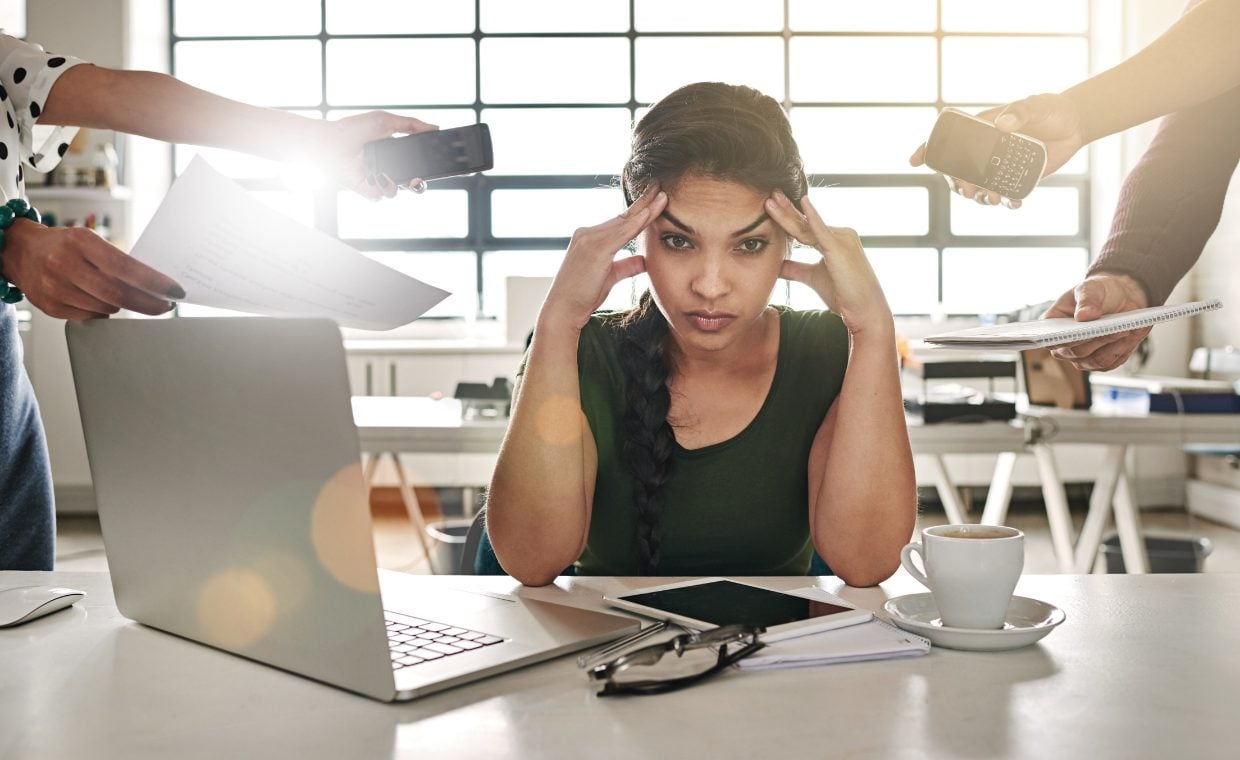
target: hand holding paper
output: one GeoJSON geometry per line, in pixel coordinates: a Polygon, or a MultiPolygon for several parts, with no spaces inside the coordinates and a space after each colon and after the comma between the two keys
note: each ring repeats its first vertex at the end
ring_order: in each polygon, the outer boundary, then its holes
{"type": "Polygon", "coordinates": [[[332,318],[343,326],[375,330],[391,329],[411,322],[447,296],[447,292],[375,262],[339,240],[271,211],[256,214],[254,200],[239,186],[196,158],[171,188],[160,207],[133,248],[131,255],[179,282],[186,292],[185,302],[271,316],[315,316],[332,318]]]}

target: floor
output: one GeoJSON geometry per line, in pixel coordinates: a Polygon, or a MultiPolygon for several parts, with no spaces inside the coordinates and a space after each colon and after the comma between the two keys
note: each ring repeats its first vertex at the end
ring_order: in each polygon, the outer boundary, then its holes
{"type": "MultiPolygon", "coordinates": [[[[1199,518],[1180,510],[1143,510],[1142,520],[1148,536],[1163,536],[1208,539],[1212,548],[1204,562],[1204,572],[1240,572],[1240,530],[1199,518]]],[[[99,571],[108,569],[97,518],[93,516],[65,516],[58,519],[57,569],[69,571],[99,571]]],[[[429,566],[409,519],[391,510],[382,510],[376,516],[375,544],[380,567],[417,573],[429,573],[429,566]]],[[[1038,503],[1013,506],[1007,523],[1026,532],[1026,549],[1025,574],[1055,573],[1056,567],[1045,517],[1038,503]]],[[[918,521],[918,528],[946,523],[942,510],[931,504],[925,508],[918,521]]],[[[1084,509],[1074,508],[1072,514],[1077,532],[1084,520],[1084,509]]],[[[1105,569],[1105,563],[1101,555],[1095,571],[1105,569]]],[[[1112,528],[1103,535],[1113,535],[1112,528]]]]}

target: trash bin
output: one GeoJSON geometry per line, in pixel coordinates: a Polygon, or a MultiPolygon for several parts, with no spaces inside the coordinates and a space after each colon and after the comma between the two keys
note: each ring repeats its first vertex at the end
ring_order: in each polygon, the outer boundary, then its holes
{"type": "MultiPolygon", "coordinates": [[[[1212,546],[1209,540],[1205,538],[1158,536],[1146,535],[1145,540],[1151,573],[1189,573],[1202,572],[1205,558],[1212,552],[1212,546]]],[[[1125,567],[1118,535],[1112,535],[1105,540],[1101,550],[1104,556],[1108,573],[1125,573],[1125,567]]]]}
{"type": "Polygon", "coordinates": [[[473,520],[467,518],[451,518],[427,524],[426,530],[430,539],[431,561],[432,572],[436,574],[459,574],[466,540],[473,520]]]}

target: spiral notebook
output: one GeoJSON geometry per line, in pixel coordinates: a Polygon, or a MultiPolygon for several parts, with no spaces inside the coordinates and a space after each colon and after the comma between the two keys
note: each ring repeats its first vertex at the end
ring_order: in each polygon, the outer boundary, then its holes
{"type": "Polygon", "coordinates": [[[935,347],[977,350],[1022,350],[1056,346],[1150,326],[1183,317],[1191,316],[1222,308],[1219,298],[1177,305],[1154,307],[1107,315],[1093,321],[1079,322],[1070,318],[1053,318],[986,326],[927,336],[924,340],[935,347]]]}

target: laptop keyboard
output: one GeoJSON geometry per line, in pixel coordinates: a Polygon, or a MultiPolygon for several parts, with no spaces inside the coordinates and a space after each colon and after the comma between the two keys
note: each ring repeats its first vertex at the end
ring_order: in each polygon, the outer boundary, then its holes
{"type": "Polygon", "coordinates": [[[393,669],[397,670],[503,642],[503,638],[485,633],[418,618],[385,611],[386,628],[391,651],[393,669]]]}

